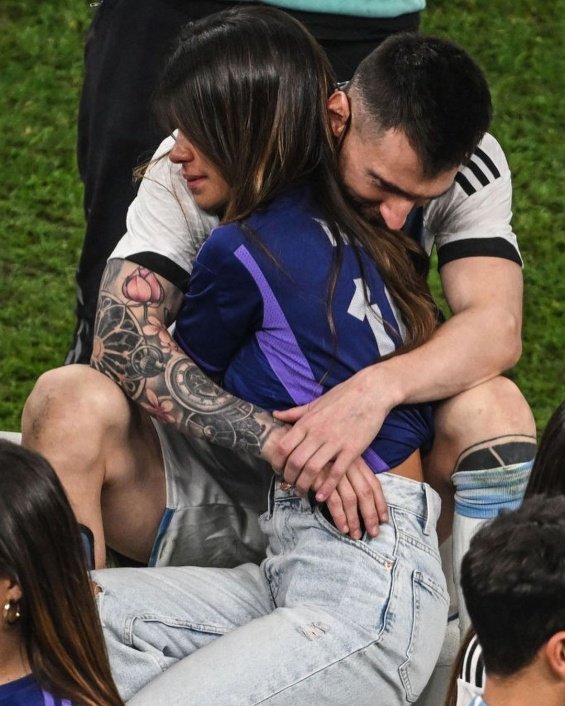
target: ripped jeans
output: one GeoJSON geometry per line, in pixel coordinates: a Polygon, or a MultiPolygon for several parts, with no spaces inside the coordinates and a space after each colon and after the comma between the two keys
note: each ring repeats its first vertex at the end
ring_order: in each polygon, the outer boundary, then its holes
{"type": "Polygon", "coordinates": [[[236,568],[169,567],[140,569],[112,569],[95,572],[93,577],[103,590],[97,597],[114,677],[124,699],[135,705],[251,706],[257,704],[284,706],[307,704],[394,706],[414,702],[427,682],[440,651],[447,620],[448,599],[439,556],[435,527],[440,507],[439,496],[427,485],[385,473],[379,475],[389,507],[389,522],[381,526],[379,537],[355,541],[343,535],[324,517],[319,507],[274,483],[267,512],[261,518],[261,526],[268,539],[268,555],[261,565],[245,564],[236,568]]]}

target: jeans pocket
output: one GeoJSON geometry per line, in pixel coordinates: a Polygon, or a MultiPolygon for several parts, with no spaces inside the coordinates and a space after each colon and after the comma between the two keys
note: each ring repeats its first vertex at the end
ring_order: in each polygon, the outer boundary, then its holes
{"type": "Polygon", "coordinates": [[[419,571],[414,571],[412,577],[412,628],[406,654],[406,659],[398,670],[409,702],[415,702],[420,695],[431,675],[440,652],[447,623],[448,602],[442,587],[419,571]]]}

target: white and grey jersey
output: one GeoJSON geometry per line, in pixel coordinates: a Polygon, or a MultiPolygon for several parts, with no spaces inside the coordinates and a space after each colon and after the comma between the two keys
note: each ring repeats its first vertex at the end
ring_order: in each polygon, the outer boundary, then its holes
{"type": "Polygon", "coordinates": [[[213,228],[218,224],[218,218],[203,211],[196,205],[181,175],[181,166],[170,161],[167,156],[174,145],[174,137],[168,137],[161,144],[155,153],[142,180],[137,196],[129,207],[127,215],[127,231],[109,257],[127,259],[142,265],[158,273],[177,286],[182,291],[186,290],[196,253],[213,228]]]}
{"type": "Polygon", "coordinates": [[[486,134],[475,151],[468,163],[459,169],[453,185],[446,194],[432,201],[424,210],[424,246],[429,254],[434,245],[437,249],[439,266],[456,259],[475,256],[492,256],[511,260],[521,265],[522,263],[516,237],[511,227],[512,207],[512,194],[511,175],[503,150],[493,136],[486,134]]]}
{"type": "MultiPolygon", "coordinates": [[[[516,238],[511,227],[511,206],[512,192],[510,171],[504,153],[495,138],[486,134],[470,161],[460,169],[451,190],[426,206],[423,214],[424,246],[429,254],[435,244],[437,249],[440,267],[450,261],[470,256],[492,256],[504,258],[522,264],[516,238]]],[[[168,137],[158,148],[142,182],[137,196],[128,210],[127,231],[114,250],[110,257],[128,259],[159,273],[182,290],[186,289],[196,253],[218,220],[197,207],[181,175],[181,166],[170,162],[167,157],[174,144],[174,138],[168,137]]]]}

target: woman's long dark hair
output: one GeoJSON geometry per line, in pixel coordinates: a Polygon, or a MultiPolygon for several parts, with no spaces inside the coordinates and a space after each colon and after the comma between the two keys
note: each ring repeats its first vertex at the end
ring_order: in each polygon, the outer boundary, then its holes
{"type": "Polygon", "coordinates": [[[354,208],[340,184],[337,153],[327,110],[327,100],[335,86],[332,71],[323,50],[300,23],[278,9],[262,7],[244,7],[224,11],[187,26],[165,68],[155,98],[155,108],[162,124],[169,130],[180,129],[220,172],[232,190],[222,221],[242,221],[278,195],[291,184],[308,179],[324,217],[336,241],[336,260],[329,286],[329,303],[334,292],[344,241],[348,240],[358,253],[361,246],[375,262],[401,313],[408,332],[404,348],[419,345],[430,336],[436,325],[436,311],[421,268],[424,259],[421,249],[410,239],[397,232],[368,223],[354,208]]]}
{"type": "Polygon", "coordinates": [[[21,617],[13,628],[21,631],[23,646],[33,674],[42,688],[82,706],[118,706],[123,704],[115,687],[108,663],[103,636],[90,585],[78,526],[61,484],[48,462],[37,453],[0,439],[0,575],[18,584],[23,592],[20,604],[21,617]]]}

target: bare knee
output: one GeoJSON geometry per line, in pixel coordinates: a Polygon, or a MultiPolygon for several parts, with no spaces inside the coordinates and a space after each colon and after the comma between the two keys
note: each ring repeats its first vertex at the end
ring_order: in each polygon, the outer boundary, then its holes
{"type": "Polygon", "coordinates": [[[63,435],[69,444],[75,439],[85,443],[97,428],[110,425],[113,417],[125,411],[128,404],[125,397],[118,386],[103,375],[85,365],[70,365],[48,371],[39,377],[25,404],[22,416],[22,443],[27,446],[44,452],[51,442],[59,444],[63,435]]]}

